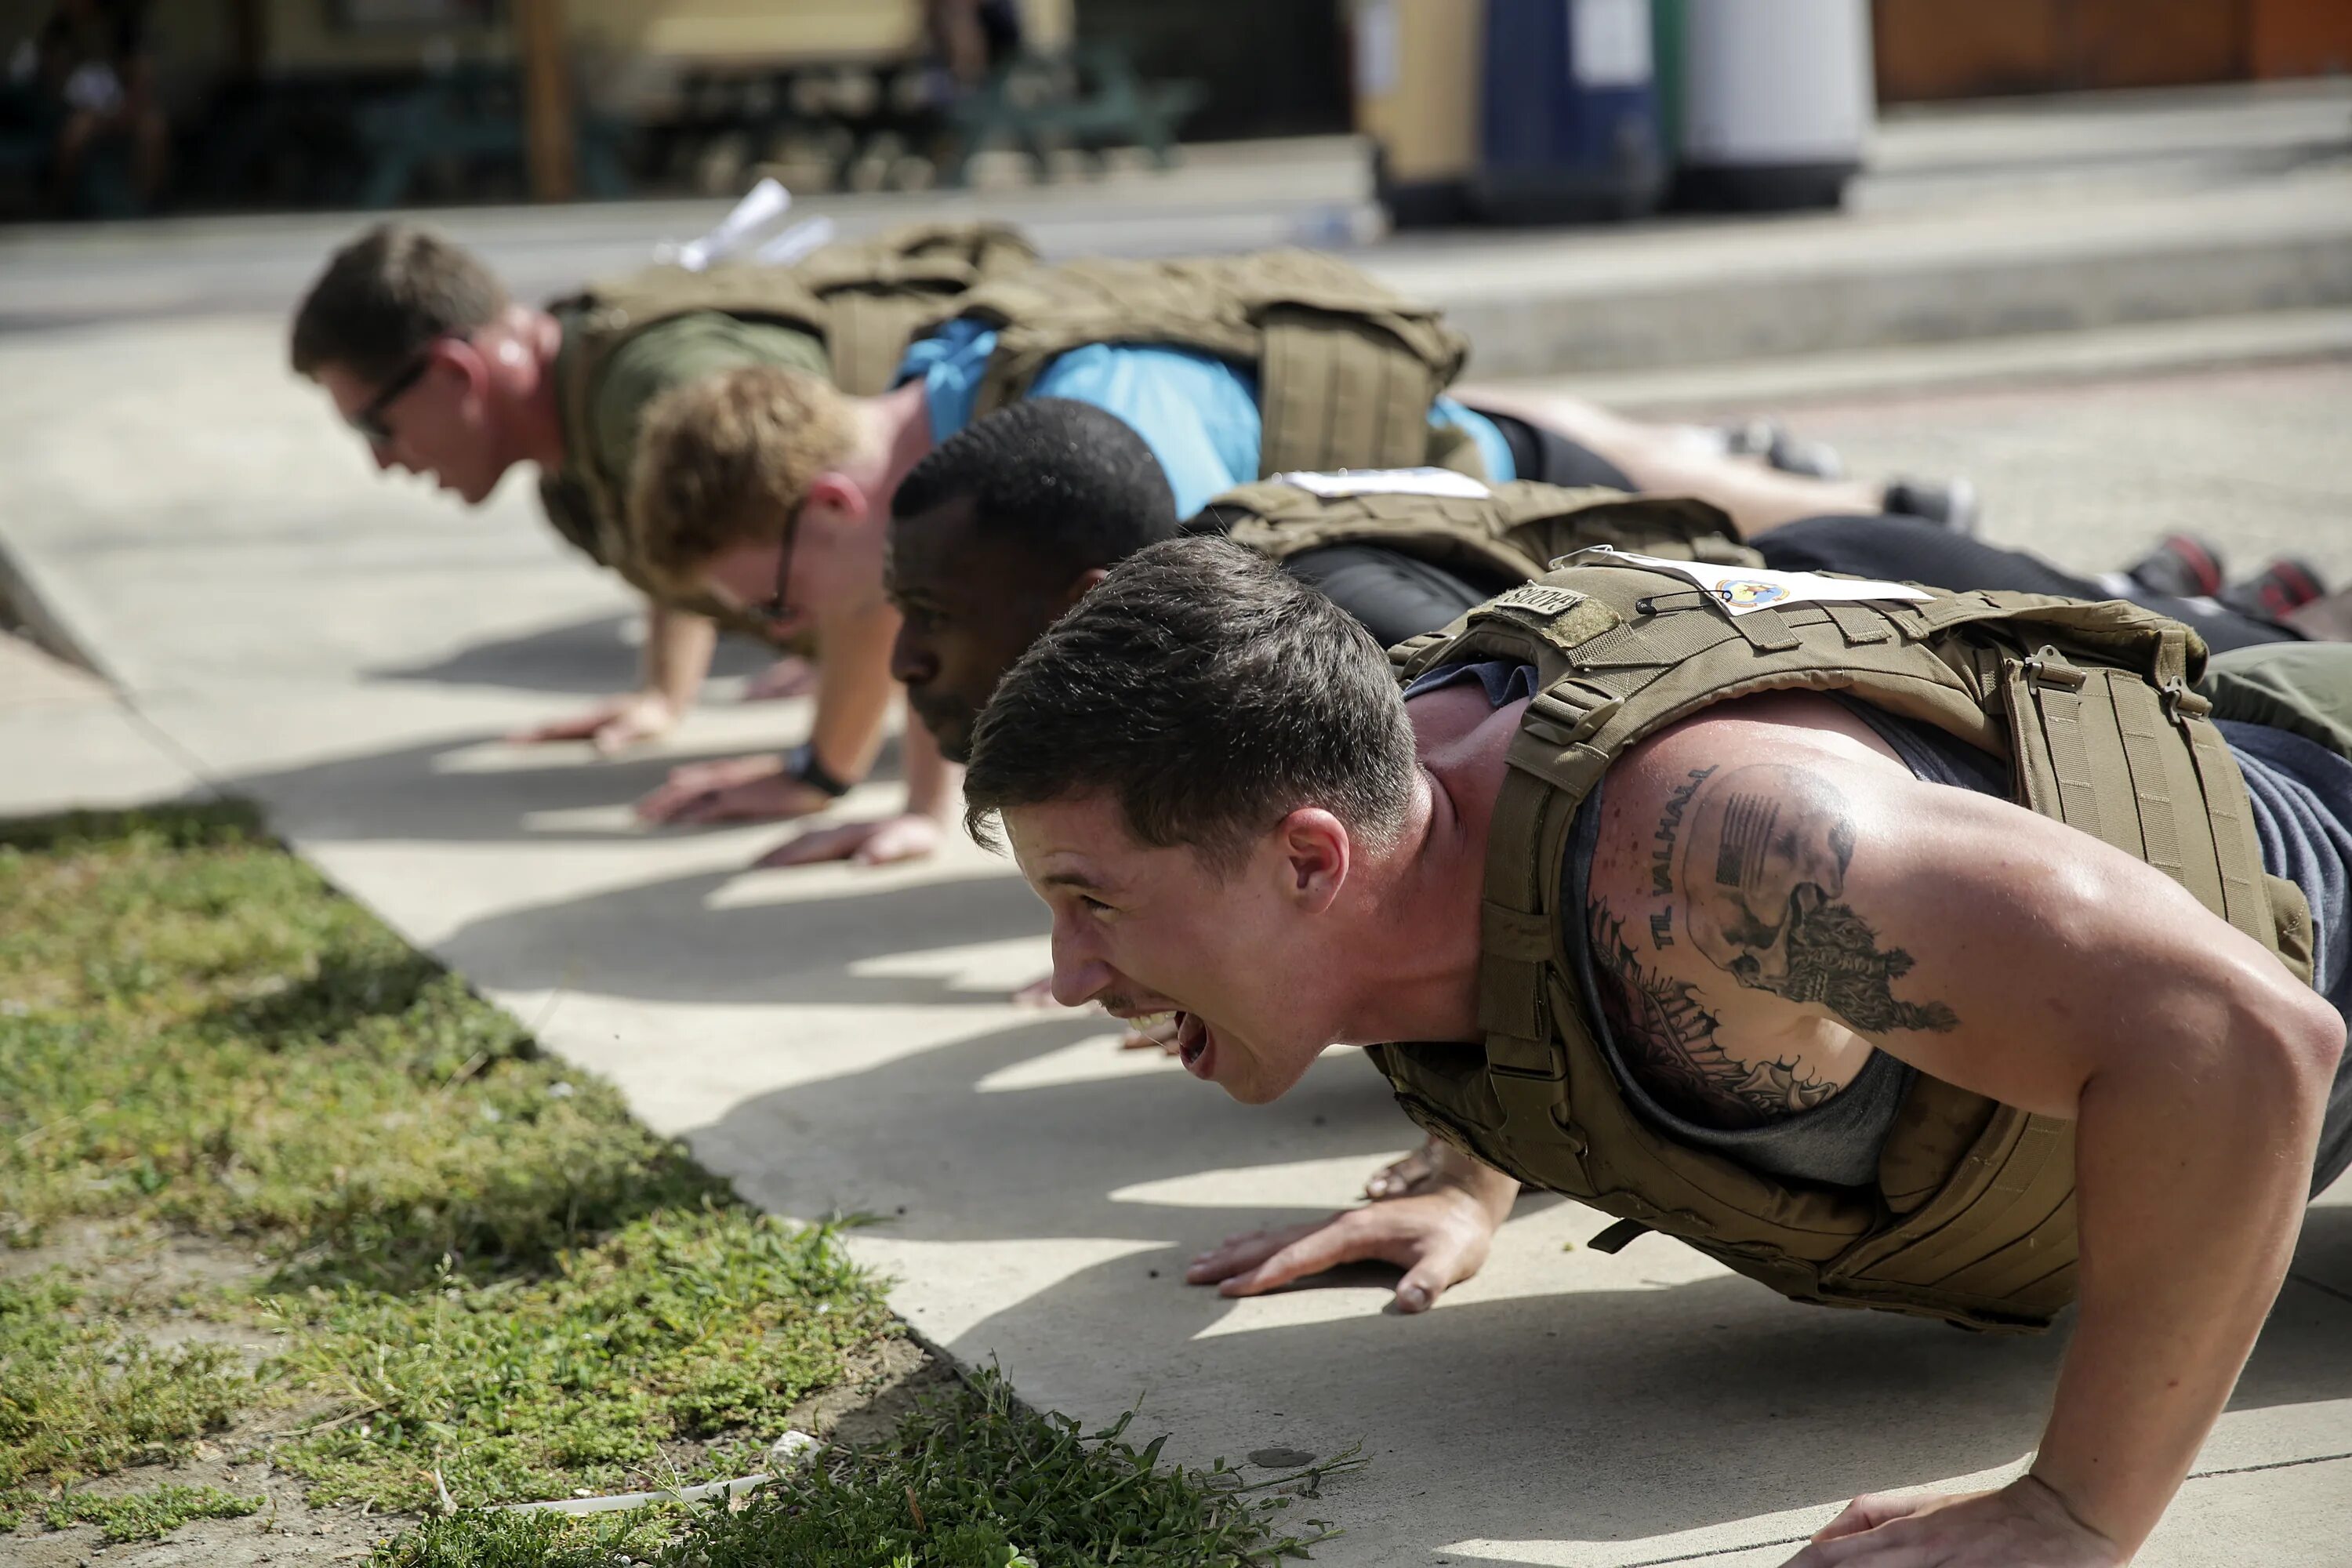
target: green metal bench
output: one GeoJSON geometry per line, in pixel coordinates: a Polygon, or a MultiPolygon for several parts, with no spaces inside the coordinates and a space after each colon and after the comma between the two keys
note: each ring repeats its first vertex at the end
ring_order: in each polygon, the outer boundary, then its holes
{"type": "Polygon", "coordinates": [[[1085,46],[1062,56],[1024,55],[992,74],[987,82],[948,110],[952,149],[940,170],[943,184],[964,185],[972,156],[992,144],[1008,142],[1028,154],[1036,178],[1045,179],[1051,152],[1065,147],[1097,156],[1110,147],[1137,146],[1147,150],[1163,169],[1176,159],[1177,132],[1182,120],[1207,100],[1205,84],[1187,79],[1144,82],[1123,50],[1108,46],[1085,46]]]}

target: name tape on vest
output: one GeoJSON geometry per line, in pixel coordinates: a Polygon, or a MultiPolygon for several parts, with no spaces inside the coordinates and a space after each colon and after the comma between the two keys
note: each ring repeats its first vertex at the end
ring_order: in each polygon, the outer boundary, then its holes
{"type": "Polygon", "coordinates": [[[1432,467],[1394,469],[1354,469],[1328,472],[1292,471],[1275,475],[1274,479],[1328,500],[1380,494],[1420,495],[1467,500],[1488,500],[1494,493],[1484,482],[1454,470],[1432,467]]]}
{"type": "Polygon", "coordinates": [[[1609,552],[1616,559],[1687,579],[1716,596],[1734,616],[1772,607],[1801,603],[1846,603],[1882,600],[1926,601],[1933,596],[1922,589],[1894,582],[1832,577],[1811,574],[1710,564],[1703,562],[1664,560],[1630,552],[1609,552]]]}

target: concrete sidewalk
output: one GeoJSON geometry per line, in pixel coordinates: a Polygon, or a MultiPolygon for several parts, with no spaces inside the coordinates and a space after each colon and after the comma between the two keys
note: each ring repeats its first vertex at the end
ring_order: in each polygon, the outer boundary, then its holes
{"type": "MultiPolygon", "coordinates": [[[[628,681],[625,598],[559,550],[518,482],[478,515],[385,482],[284,370],[276,317],[80,327],[0,339],[0,538],[34,592],[121,680],[121,698],[45,670],[9,684],[26,698],[0,709],[0,812],[201,788],[257,797],[306,857],[539,1030],[551,1047],[615,1079],[641,1114],[780,1213],[873,1215],[853,1248],[900,1278],[893,1300],[920,1331],[967,1362],[999,1361],[1025,1397],[1097,1421],[1142,1400],[1138,1431],[1173,1433],[1169,1455],[1196,1462],[1281,1447],[1327,1457],[1360,1439],[1374,1462],[1307,1509],[1349,1530],[1317,1557],[1327,1563],[1770,1564],[1855,1491],[2001,1475],[2031,1448],[2059,1346],[1790,1305],[1657,1237],[1612,1257],[1570,1249],[1600,1227],[1572,1205],[1527,1201],[1483,1274],[1423,1319],[1391,1315],[1384,1271],[1366,1270],[1266,1300],[1230,1303],[1180,1283],[1184,1258],[1235,1229],[1318,1215],[1414,1136],[1370,1071],[1343,1057],[1274,1108],[1239,1108],[1152,1056],[1118,1054],[1103,1021],[1016,1010],[1006,993],[1045,969],[1042,912],[1001,863],[961,843],[928,867],[741,873],[777,829],[647,835],[625,808],[673,762],[794,740],[805,710],[710,703],[663,752],[611,763],[498,745],[502,731],[628,681]]],[[[2067,392],[1983,394],[1824,407],[1811,423],[1865,466],[1970,467],[1989,487],[1995,531],[2096,566],[2176,520],[2200,522],[2244,556],[2293,542],[2340,577],[2352,571],[2352,465],[2337,439],[2352,369],[2342,363],[2067,392]]],[[[2352,1187],[2314,1211],[2291,1282],[2230,1412],[2145,1563],[2340,1564],[2352,1530],[2352,1187]]],[[[874,784],[842,809],[876,810],[891,787],[874,784]]]]}

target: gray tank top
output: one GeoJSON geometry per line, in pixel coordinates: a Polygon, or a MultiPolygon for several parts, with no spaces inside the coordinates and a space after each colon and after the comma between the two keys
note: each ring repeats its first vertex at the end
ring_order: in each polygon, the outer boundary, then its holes
{"type": "MultiPolygon", "coordinates": [[[[2352,1016],[2352,762],[2297,735],[2266,726],[2224,721],[2219,726],[2245,774],[2266,870],[2297,883],[2312,907],[2315,987],[2342,1016],[2352,1016]]],[[[1760,1172],[1786,1179],[1846,1186],[1868,1185],[1915,1071],[1887,1052],[1876,1051],[1844,1091],[1825,1104],[1760,1129],[1724,1130],[1695,1124],[1660,1106],[1630,1073],[1604,1017],[1588,1002],[1586,1023],[1613,1069],[1627,1100],[1644,1120],[1687,1145],[1713,1150],[1760,1172]]],[[[2008,798],[2007,764],[1930,725],[1915,723],[1864,703],[1839,699],[1889,745],[1919,780],[2008,798]]],[[[1533,667],[1492,661],[1431,669],[1407,688],[1407,699],[1475,679],[1495,708],[1532,695],[1533,667]]],[[[2352,1051],[2348,1051],[2336,1079],[2324,1123],[2312,1191],[2315,1194],[2352,1164],[2352,1051]]],[[[1597,840],[1604,781],[1587,797],[1571,829],[1562,868],[1562,909],[1582,911],[1588,900],[1587,874],[1597,840]]],[[[1566,922],[1565,943],[1587,999],[1599,994],[1582,919],[1566,922]]]]}

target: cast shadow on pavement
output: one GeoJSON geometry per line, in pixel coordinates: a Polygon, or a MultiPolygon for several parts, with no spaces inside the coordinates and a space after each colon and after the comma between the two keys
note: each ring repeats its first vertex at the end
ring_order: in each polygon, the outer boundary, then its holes
{"type": "MultiPolygon", "coordinates": [[[[611,759],[592,759],[585,745],[509,746],[495,733],[457,742],[446,738],[285,769],[244,773],[219,784],[223,795],[257,800],[268,809],[274,829],[292,838],[311,837],[346,842],[610,843],[647,835],[690,833],[692,828],[641,827],[627,809],[679,767],[782,749],[783,726],[775,743],[698,752],[631,752],[611,759]],[[566,822],[565,816],[599,813],[593,823],[566,822]]],[[[867,782],[893,784],[902,779],[900,747],[895,735],[885,742],[867,782]]],[[[765,824],[782,838],[798,830],[798,822],[765,824]]]]}
{"type": "MultiPolygon", "coordinates": [[[[1024,883],[1002,875],[909,882],[859,869],[845,873],[863,885],[830,896],[772,903],[730,903],[715,898],[745,877],[731,870],[682,876],[499,913],[466,923],[438,945],[450,964],[481,983],[515,989],[552,989],[652,1001],[874,1005],[984,1004],[1003,994],[959,987],[944,976],[856,973],[862,963],[903,953],[917,931],[926,946],[950,947],[1028,936],[1044,931],[1044,911],[1024,883]]],[[[780,886],[790,895],[795,881],[835,872],[782,870],[759,873],[744,886],[780,886]]]]}
{"type": "MultiPolygon", "coordinates": [[[[625,612],[476,643],[447,656],[413,666],[375,668],[366,672],[367,679],[408,680],[595,697],[628,689],[638,679],[638,651],[625,636],[643,617],[625,612]]],[[[742,637],[721,637],[710,672],[716,677],[748,676],[766,667],[775,656],[742,637]]]]}
{"type": "MultiPolygon", "coordinates": [[[[1309,1321],[1181,1283],[1183,1260],[1229,1234],[1328,1213],[1328,1180],[1306,1202],[1294,1172],[1325,1161],[1364,1172],[1415,1137],[1367,1064],[1334,1056],[1276,1105],[1246,1109],[1169,1070],[1055,1080],[1034,1076],[1038,1063],[1113,1052],[1098,1020],[1020,1023],[749,1100],[689,1136],[698,1155],[759,1201],[790,1215],[860,1212],[891,1216],[869,1234],[885,1254],[929,1258],[914,1290],[933,1300],[960,1247],[978,1310],[950,1309],[950,1349],[969,1363],[997,1357],[1026,1397],[1096,1415],[1146,1398],[1139,1432],[1173,1428],[1237,1458],[1252,1446],[1281,1444],[1326,1456],[1365,1437],[1374,1470],[1334,1486],[1330,1508],[1344,1525],[1351,1492],[1376,1516],[1402,1510],[1412,1541],[1430,1549],[1471,1538],[1638,1540],[1984,1470],[2030,1450],[2063,1339],[1981,1336],[1893,1315],[1804,1308],[1727,1274],[1694,1279],[1676,1243],[1649,1236],[1614,1258],[1581,1251],[1520,1257],[1505,1294],[1480,1299],[1475,1282],[1424,1318],[1382,1310],[1386,1284],[1309,1321]]],[[[2291,1281],[2233,1402],[2240,1410],[2352,1398],[2352,1299],[2291,1281]]],[[[2352,1276],[2352,1209],[2315,1209],[2296,1271],[2315,1279],[2352,1276]]]]}

